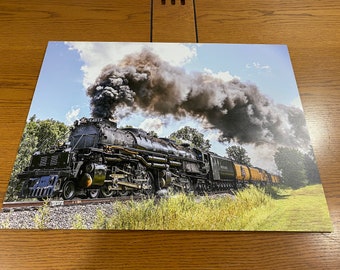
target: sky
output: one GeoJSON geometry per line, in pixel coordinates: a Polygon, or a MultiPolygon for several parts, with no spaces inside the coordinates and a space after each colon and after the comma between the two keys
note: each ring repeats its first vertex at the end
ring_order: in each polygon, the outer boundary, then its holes
{"type": "MultiPolygon", "coordinates": [[[[214,78],[218,78],[225,82],[237,79],[243,83],[255,85],[261,93],[275,104],[282,104],[288,106],[294,106],[302,109],[297,86],[287,46],[283,45],[276,45],[216,44],[157,43],[126,43],[104,42],[49,42],[46,51],[29,113],[28,118],[35,114],[38,119],[55,119],[70,125],[77,119],[91,116],[90,98],[86,93],[88,87],[94,84],[103,67],[109,64],[117,65],[127,54],[138,52],[146,46],[163,60],[173,67],[180,68],[187,74],[204,74],[214,78]]],[[[119,119],[118,126],[130,125],[142,128],[148,131],[153,130],[157,132],[160,137],[165,137],[177,129],[189,125],[197,129],[213,142],[212,151],[224,156],[226,147],[234,143],[223,144],[215,142],[220,132],[215,129],[205,129],[201,121],[196,121],[195,118],[187,115],[179,120],[171,116],[163,117],[148,116],[140,111],[135,112],[119,119]]],[[[251,158],[254,165],[265,167],[270,170],[275,171],[272,155],[274,149],[270,149],[271,155],[266,154],[268,147],[243,144],[251,158]]]]}

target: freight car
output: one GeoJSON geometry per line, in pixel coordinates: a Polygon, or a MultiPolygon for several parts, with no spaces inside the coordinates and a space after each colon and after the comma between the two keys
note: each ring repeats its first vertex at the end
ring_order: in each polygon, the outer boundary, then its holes
{"type": "Polygon", "coordinates": [[[129,128],[117,128],[116,122],[107,119],[83,118],[74,123],[69,138],[69,142],[56,150],[52,150],[46,153],[38,153],[33,154],[30,165],[17,177],[23,182],[20,198],[35,198],[39,199],[61,197],[65,200],[69,200],[76,196],[90,198],[143,194],[149,196],[162,189],[170,189],[177,191],[202,193],[208,191],[236,189],[247,184],[254,184],[277,183],[279,178],[261,169],[238,164],[228,159],[211,152],[206,152],[186,144],[179,145],[170,139],[153,137],[141,129],[129,128]]]}

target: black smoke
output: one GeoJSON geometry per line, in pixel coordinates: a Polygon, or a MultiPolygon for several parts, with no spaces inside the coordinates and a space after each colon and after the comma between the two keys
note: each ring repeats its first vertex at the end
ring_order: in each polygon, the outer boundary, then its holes
{"type": "Polygon", "coordinates": [[[87,93],[91,99],[92,114],[94,117],[109,118],[117,114],[120,108],[129,107],[131,112],[140,109],[150,114],[163,116],[171,115],[178,119],[187,116],[191,116],[199,119],[206,123],[209,128],[219,129],[222,134],[220,140],[234,141],[240,143],[248,143],[261,144],[265,143],[295,146],[308,145],[309,139],[303,114],[299,109],[282,105],[278,105],[261,93],[255,85],[243,83],[237,78],[227,82],[204,73],[187,74],[183,69],[172,66],[145,48],[141,53],[128,55],[117,65],[109,65],[104,68],[94,84],[88,88],[87,93]]]}

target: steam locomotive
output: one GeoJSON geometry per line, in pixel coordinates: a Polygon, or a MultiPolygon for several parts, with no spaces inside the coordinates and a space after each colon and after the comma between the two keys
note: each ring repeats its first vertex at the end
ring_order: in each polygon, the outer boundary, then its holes
{"type": "Polygon", "coordinates": [[[58,148],[45,153],[33,153],[30,164],[18,177],[24,183],[19,197],[40,199],[61,197],[65,200],[70,200],[75,197],[92,198],[142,194],[150,196],[161,190],[169,190],[187,192],[203,193],[209,191],[236,189],[250,183],[261,185],[268,183],[279,183],[279,177],[271,174],[260,168],[245,166],[211,152],[205,152],[188,144],[179,145],[170,139],[153,137],[141,129],[131,128],[117,128],[117,123],[108,119],[92,118],[83,118],[76,121],[72,127],[69,138],[69,142],[58,148]]]}

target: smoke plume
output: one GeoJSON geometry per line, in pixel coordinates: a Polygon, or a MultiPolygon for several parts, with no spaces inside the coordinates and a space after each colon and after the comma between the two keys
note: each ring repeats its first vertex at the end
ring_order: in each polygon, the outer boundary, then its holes
{"type": "Polygon", "coordinates": [[[309,139],[304,118],[302,111],[297,108],[274,104],[272,100],[263,95],[255,85],[242,83],[238,78],[227,82],[206,73],[198,73],[188,74],[181,68],[172,66],[145,48],[141,53],[128,55],[117,65],[109,65],[104,68],[94,84],[88,88],[87,93],[91,99],[92,114],[94,117],[109,118],[115,115],[120,108],[130,107],[130,112],[139,109],[151,114],[159,116],[171,115],[178,119],[187,116],[191,116],[199,119],[208,124],[209,128],[219,129],[222,133],[220,140],[234,141],[242,144],[246,143],[261,144],[266,143],[293,146],[301,146],[309,143],[309,139]]]}

